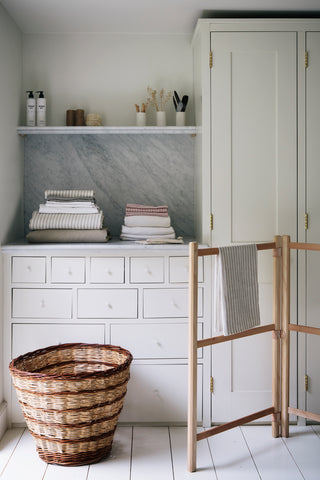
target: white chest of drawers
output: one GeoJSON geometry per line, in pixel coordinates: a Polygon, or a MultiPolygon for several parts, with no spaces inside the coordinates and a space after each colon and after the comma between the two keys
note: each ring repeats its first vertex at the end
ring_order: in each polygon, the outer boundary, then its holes
{"type": "MultiPolygon", "coordinates": [[[[128,390],[120,421],[134,423],[185,423],[187,416],[188,274],[188,245],[141,246],[130,242],[112,241],[105,245],[89,244],[55,245],[10,245],[2,247],[4,276],[4,387],[10,425],[24,422],[12,387],[8,367],[10,360],[21,354],[40,348],[64,342],[108,343],[121,346],[130,350],[134,358],[128,390]]],[[[210,335],[210,305],[211,272],[209,259],[201,258],[199,272],[199,338],[210,335]]],[[[198,351],[199,386],[198,419],[205,424],[210,424],[210,361],[204,352],[198,351]]]]}

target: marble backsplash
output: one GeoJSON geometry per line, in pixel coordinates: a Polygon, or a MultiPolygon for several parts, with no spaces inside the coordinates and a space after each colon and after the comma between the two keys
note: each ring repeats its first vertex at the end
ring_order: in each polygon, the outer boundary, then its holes
{"type": "Polygon", "coordinates": [[[119,236],[127,203],[138,203],[148,205],[168,205],[171,223],[178,235],[194,237],[194,138],[187,134],[151,134],[63,135],[29,135],[25,137],[24,214],[24,229],[27,234],[29,221],[33,211],[38,209],[40,203],[44,203],[44,190],[49,189],[95,189],[97,203],[104,212],[104,224],[109,227],[113,236],[119,236]]]}

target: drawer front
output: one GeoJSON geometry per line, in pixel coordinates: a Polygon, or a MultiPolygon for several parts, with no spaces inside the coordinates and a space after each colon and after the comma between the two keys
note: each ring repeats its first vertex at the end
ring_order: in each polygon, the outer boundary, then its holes
{"type": "Polygon", "coordinates": [[[137,289],[78,289],[78,318],[137,318],[138,303],[137,300],[137,289]]]}
{"type": "MultiPolygon", "coordinates": [[[[119,422],[181,422],[186,423],[187,419],[187,402],[188,392],[187,377],[188,379],[187,365],[182,364],[178,365],[173,364],[163,365],[145,365],[133,363],[130,370],[130,379],[128,383],[128,388],[122,412],[119,418],[119,422]]],[[[202,419],[202,366],[198,365],[197,413],[197,419],[200,423],[202,419]]]]}
{"type": "MultiPolygon", "coordinates": [[[[170,289],[144,289],[143,296],[144,307],[143,312],[145,318],[163,318],[188,317],[188,288],[172,288],[170,289]]],[[[203,316],[203,289],[199,287],[198,304],[198,315],[199,317],[203,316]]]]}
{"type": "MultiPolygon", "coordinates": [[[[170,257],[169,262],[169,272],[170,283],[184,283],[189,281],[189,257],[170,257]]],[[[198,282],[203,282],[203,258],[200,257],[198,260],[198,282]]]]}
{"type": "MultiPolygon", "coordinates": [[[[20,355],[33,351],[39,348],[44,348],[48,346],[64,343],[82,342],[87,343],[104,343],[104,325],[100,324],[83,325],[49,324],[13,324],[12,329],[12,359],[20,355]]],[[[24,423],[25,421],[13,386],[12,389],[12,414],[11,421],[15,423],[24,423]]]]}
{"type": "Polygon", "coordinates": [[[12,257],[12,283],[45,283],[46,279],[46,257],[12,257]]]}
{"type": "Polygon", "coordinates": [[[25,323],[21,324],[12,324],[12,359],[18,356],[37,349],[59,344],[64,343],[84,342],[85,343],[104,343],[105,338],[104,331],[104,324],[42,324],[36,324],[25,323]]]}
{"type": "Polygon", "coordinates": [[[124,258],[115,258],[95,257],[90,258],[90,283],[124,283],[124,258]]]}
{"type": "Polygon", "coordinates": [[[71,318],[72,314],[72,291],[68,289],[13,289],[12,308],[12,317],[17,318],[71,318]]]}
{"type": "MultiPolygon", "coordinates": [[[[111,325],[111,331],[110,340],[111,344],[123,346],[130,351],[135,359],[160,358],[188,358],[188,323],[181,324],[150,324],[122,325],[111,325]]],[[[203,325],[198,322],[198,339],[202,338],[203,325]]],[[[198,353],[199,358],[202,354],[199,349],[198,353]]]]}
{"type": "Polygon", "coordinates": [[[51,279],[52,283],[85,283],[85,258],[55,257],[52,257],[52,266],[51,279]]]}
{"type": "Polygon", "coordinates": [[[164,283],[164,258],[160,257],[134,257],[130,259],[130,283],[164,283]]]}

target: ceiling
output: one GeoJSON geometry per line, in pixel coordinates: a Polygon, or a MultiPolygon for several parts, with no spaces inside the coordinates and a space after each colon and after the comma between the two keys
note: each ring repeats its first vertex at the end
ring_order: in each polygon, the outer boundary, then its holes
{"type": "Polygon", "coordinates": [[[170,34],[191,34],[198,18],[232,16],[270,16],[271,11],[276,16],[320,16],[320,0],[0,0],[0,2],[14,20],[23,33],[101,32],[115,33],[170,34]]]}

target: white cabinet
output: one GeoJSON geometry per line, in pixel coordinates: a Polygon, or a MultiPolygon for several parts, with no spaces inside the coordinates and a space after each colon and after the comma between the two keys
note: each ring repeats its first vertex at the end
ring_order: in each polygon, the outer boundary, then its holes
{"type": "MultiPolygon", "coordinates": [[[[121,417],[122,422],[187,422],[188,290],[185,276],[181,274],[181,266],[188,258],[188,245],[149,247],[116,243],[113,247],[111,242],[103,246],[63,245],[25,245],[13,247],[3,247],[5,293],[4,298],[4,321],[5,395],[8,405],[9,423],[21,423],[23,419],[13,390],[7,366],[11,359],[35,349],[66,342],[106,343],[121,346],[131,351],[134,357],[128,391],[121,417]]],[[[205,356],[204,349],[198,351],[199,375],[199,399],[198,420],[210,425],[210,391],[204,385],[209,386],[210,368],[209,355],[205,356]]],[[[201,316],[198,333],[200,338],[210,336],[210,263],[208,259],[201,264],[202,283],[200,289],[199,312],[201,316]]]]}
{"type": "MultiPolygon", "coordinates": [[[[304,66],[304,52],[300,44],[303,22],[286,20],[237,20],[209,19],[199,21],[193,39],[195,80],[196,124],[201,127],[201,135],[197,136],[196,156],[197,176],[201,178],[200,187],[196,190],[197,232],[199,238],[213,246],[241,243],[272,241],[275,234],[287,234],[297,239],[297,212],[298,194],[297,190],[298,144],[298,116],[300,112],[297,105],[299,72],[304,66]]],[[[213,373],[215,388],[212,400],[212,421],[227,421],[267,407],[271,404],[270,380],[271,370],[270,335],[266,334],[254,339],[245,339],[225,345],[213,347],[213,373]]],[[[259,283],[262,324],[272,322],[272,255],[259,255],[259,283]]],[[[293,257],[291,266],[292,280],[291,310],[294,318],[296,311],[296,262],[293,257]]],[[[295,349],[293,344],[292,353],[292,393],[296,388],[295,349]]]]}
{"type": "MultiPolygon", "coordinates": [[[[308,66],[305,70],[305,95],[301,97],[301,108],[305,113],[304,122],[306,130],[306,137],[303,151],[305,160],[301,162],[301,177],[300,188],[301,198],[306,199],[305,203],[301,207],[301,212],[299,218],[299,240],[314,243],[320,243],[320,203],[319,192],[320,164],[319,160],[320,144],[320,99],[319,92],[320,70],[320,24],[317,31],[307,31],[304,36],[305,49],[308,53],[308,66]],[[304,213],[308,213],[308,228],[305,230],[304,213]]],[[[300,404],[298,408],[320,414],[319,350],[320,346],[320,337],[313,335],[299,334],[299,362],[300,404]],[[307,375],[309,385],[306,392],[304,388],[305,375],[307,375]]],[[[302,252],[298,254],[301,262],[301,276],[299,280],[299,287],[301,306],[299,313],[300,323],[313,327],[320,327],[320,310],[319,293],[320,271],[320,257],[319,252],[302,252]],[[302,271],[306,271],[304,278],[302,275],[302,271]]]]}

